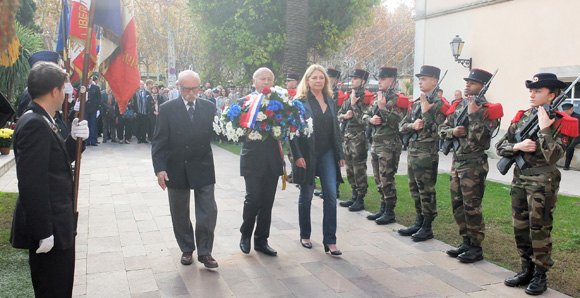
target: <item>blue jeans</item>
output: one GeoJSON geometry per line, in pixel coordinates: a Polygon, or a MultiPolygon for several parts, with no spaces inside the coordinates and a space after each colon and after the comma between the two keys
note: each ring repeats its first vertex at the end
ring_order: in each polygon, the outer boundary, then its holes
{"type": "MultiPolygon", "coordinates": [[[[332,149],[325,153],[315,155],[315,172],[319,175],[323,194],[323,244],[336,244],[337,215],[336,196],[336,180],[337,170],[334,156],[334,152],[332,149]]],[[[299,217],[300,235],[301,239],[310,239],[311,233],[311,203],[315,184],[313,182],[312,185],[301,185],[298,205],[299,217]]],[[[314,165],[305,165],[309,167],[314,165]]]]}
{"type": "Polygon", "coordinates": [[[87,120],[88,124],[89,132],[89,136],[86,140],[86,144],[92,144],[97,142],[97,117],[96,112],[94,113],[85,113],[85,120],[87,120]]]}

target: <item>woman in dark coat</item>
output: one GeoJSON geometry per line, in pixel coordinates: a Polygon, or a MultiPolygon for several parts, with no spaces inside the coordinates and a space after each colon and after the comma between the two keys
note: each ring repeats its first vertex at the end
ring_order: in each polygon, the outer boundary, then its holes
{"type": "Polygon", "coordinates": [[[293,166],[294,182],[301,186],[299,204],[300,243],[306,248],[311,248],[312,244],[310,240],[311,232],[311,221],[310,217],[311,205],[315,183],[315,175],[320,178],[323,195],[323,242],[325,251],[335,255],[340,255],[341,251],[336,248],[336,230],[337,226],[336,205],[336,182],[342,182],[340,167],[344,166],[344,156],[337,117],[336,104],[333,100],[329,79],[324,68],[319,65],[311,65],[307,70],[297,89],[296,98],[302,101],[305,109],[304,117],[313,128],[313,132],[309,138],[303,136],[295,138],[291,141],[291,147],[295,162],[293,166]]]}

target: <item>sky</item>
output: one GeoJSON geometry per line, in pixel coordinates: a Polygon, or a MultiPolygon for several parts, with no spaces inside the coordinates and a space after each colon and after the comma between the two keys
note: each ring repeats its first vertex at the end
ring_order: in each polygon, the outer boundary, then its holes
{"type": "Polygon", "coordinates": [[[383,5],[386,5],[390,10],[394,10],[396,8],[401,4],[405,4],[408,6],[414,6],[414,0],[382,0],[383,5]]]}

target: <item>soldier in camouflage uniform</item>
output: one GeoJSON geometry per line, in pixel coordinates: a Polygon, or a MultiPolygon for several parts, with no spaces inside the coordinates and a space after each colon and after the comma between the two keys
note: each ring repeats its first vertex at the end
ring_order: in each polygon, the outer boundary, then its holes
{"type": "Polygon", "coordinates": [[[507,286],[514,287],[528,284],[524,292],[533,295],[539,295],[547,289],[547,283],[546,272],[555,264],[551,258],[552,245],[551,234],[553,223],[553,215],[556,205],[561,174],[555,163],[563,156],[567,147],[578,134],[578,120],[558,111],[555,118],[551,119],[542,105],[549,104],[561,93],[561,89],[567,87],[565,83],[557,79],[556,75],[549,73],[541,73],[534,76],[533,80],[526,80],[526,87],[530,89],[531,109],[519,111],[509,127],[507,132],[496,145],[497,152],[500,156],[512,158],[520,150],[527,166],[522,169],[516,166],[511,186],[512,208],[515,242],[522,261],[522,271],[515,276],[504,281],[507,286]],[[536,141],[529,139],[516,143],[515,134],[537,114],[539,130],[536,141]]]}
{"type": "Polygon", "coordinates": [[[411,227],[399,230],[398,233],[403,236],[412,236],[413,241],[423,241],[433,238],[432,223],[437,215],[436,196],[435,186],[437,179],[437,174],[439,157],[436,144],[439,139],[437,132],[438,126],[446,120],[446,113],[450,106],[444,102],[433,92],[439,80],[440,68],[424,65],[416,76],[419,78],[419,87],[422,93],[414,102],[399,126],[400,132],[404,134],[411,134],[408,150],[408,175],[410,194],[415,202],[416,216],[415,222],[411,227]],[[432,96],[433,102],[429,103],[427,96],[432,96]],[[420,115],[420,119],[416,119],[416,115],[420,115]]]}
{"type": "Polygon", "coordinates": [[[359,97],[355,96],[357,92],[363,90],[369,75],[367,71],[356,68],[352,74],[351,89],[346,95],[348,97],[341,107],[339,111],[338,119],[342,124],[344,132],[344,144],[346,171],[347,177],[353,192],[353,196],[348,201],[340,202],[340,206],[348,207],[350,211],[357,211],[364,210],[364,198],[367,192],[368,185],[367,180],[367,167],[368,145],[367,139],[365,135],[366,124],[362,117],[374,97],[372,93],[366,91],[359,93],[359,97]]]}
{"type": "Polygon", "coordinates": [[[465,80],[466,84],[465,93],[467,100],[456,101],[448,112],[447,120],[439,128],[439,134],[441,138],[447,141],[457,140],[459,145],[454,151],[450,175],[450,184],[451,204],[454,218],[459,228],[459,233],[463,238],[463,242],[458,248],[448,250],[447,254],[465,263],[472,263],[483,259],[481,244],[485,236],[485,227],[481,204],[485,188],[485,182],[489,167],[485,151],[489,148],[493,132],[498,129],[499,119],[503,114],[501,104],[489,104],[483,95],[477,104],[474,99],[493,75],[486,71],[478,69],[473,69],[465,80]],[[456,119],[461,115],[467,116],[468,125],[463,125],[456,126],[456,119]]]}
{"type": "Polygon", "coordinates": [[[397,94],[393,91],[396,81],[397,69],[389,67],[381,67],[378,74],[379,80],[379,91],[375,100],[363,117],[366,123],[372,127],[372,136],[373,142],[371,148],[371,161],[373,168],[374,177],[381,199],[381,207],[379,211],[373,214],[368,215],[366,219],[373,220],[380,225],[396,222],[394,210],[397,202],[397,198],[396,187],[394,177],[397,171],[402,148],[398,125],[400,121],[405,115],[410,104],[407,97],[397,94]]]}

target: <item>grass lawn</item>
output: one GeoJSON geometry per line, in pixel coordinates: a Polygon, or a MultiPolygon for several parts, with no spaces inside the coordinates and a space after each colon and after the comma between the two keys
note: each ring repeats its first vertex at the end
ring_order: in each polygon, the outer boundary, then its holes
{"type": "Polygon", "coordinates": [[[5,297],[33,297],[34,293],[30,278],[30,272],[28,262],[28,251],[19,249],[13,249],[9,241],[14,206],[18,195],[17,193],[0,193],[0,290],[1,288],[0,296],[5,297]]]}
{"type": "MultiPolygon", "coordinates": [[[[554,217],[555,221],[552,233],[554,251],[552,255],[555,264],[548,274],[549,287],[574,297],[580,297],[580,272],[575,268],[580,268],[580,227],[577,222],[580,217],[580,198],[559,195],[554,217]]],[[[486,237],[483,243],[484,259],[519,273],[521,266],[513,236],[511,209],[510,189],[509,185],[487,181],[485,195],[483,201],[483,211],[486,227],[486,237]]],[[[435,238],[457,247],[462,241],[452,215],[449,188],[449,174],[439,174],[436,187],[437,197],[438,216],[433,224],[435,238]]],[[[396,209],[397,221],[402,224],[408,226],[414,222],[415,216],[414,205],[409,194],[407,175],[396,176],[398,201],[396,209]]],[[[369,192],[365,200],[366,211],[375,212],[381,207],[376,186],[372,177],[368,177],[369,192]]],[[[346,183],[340,186],[341,200],[347,200],[351,195],[351,187],[346,183]]]]}

